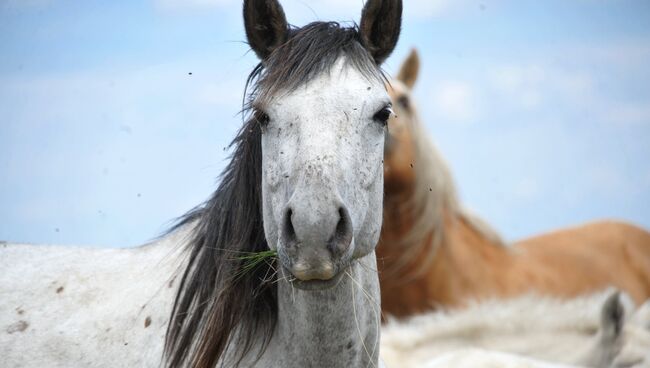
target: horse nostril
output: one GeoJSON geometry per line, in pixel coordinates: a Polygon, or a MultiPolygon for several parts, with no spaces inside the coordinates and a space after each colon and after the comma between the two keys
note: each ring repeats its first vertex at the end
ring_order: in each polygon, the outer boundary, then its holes
{"type": "Polygon", "coordinates": [[[330,249],[333,253],[338,254],[344,253],[348,248],[352,240],[352,226],[350,217],[346,208],[341,206],[338,211],[339,219],[335,229],[335,232],[330,242],[330,249]]]}
{"type": "Polygon", "coordinates": [[[318,209],[310,208],[296,208],[292,206],[287,206],[283,215],[280,231],[280,241],[285,247],[285,251],[296,256],[300,254],[311,257],[316,254],[315,249],[319,248],[328,252],[332,256],[338,258],[343,256],[348,252],[353,236],[352,222],[348,211],[344,206],[332,207],[328,217],[322,218],[314,216],[318,209]]]}
{"type": "Polygon", "coordinates": [[[293,210],[289,207],[286,211],[284,216],[282,236],[285,243],[288,244],[294,243],[296,240],[296,235],[292,220],[293,214],[293,210]]]}

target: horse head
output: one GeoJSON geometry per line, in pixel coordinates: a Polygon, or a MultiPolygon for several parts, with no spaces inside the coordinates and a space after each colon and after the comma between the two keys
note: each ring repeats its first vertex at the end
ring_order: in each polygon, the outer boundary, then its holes
{"type": "Polygon", "coordinates": [[[418,117],[411,93],[418,76],[420,64],[418,52],[414,48],[403,63],[397,76],[388,84],[388,91],[393,102],[395,114],[388,122],[388,134],[386,138],[384,174],[387,191],[394,191],[407,190],[412,187],[415,180],[414,164],[416,160],[416,149],[413,138],[415,121],[418,117]]]}
{"type": "Polygon", "coordinates": [[[373,251],[379,236],[382,219],[383,171],[382,159],[387,121],[392,114],[392,105],[378,67],[392,51],[398,39],[401,21],[401,1],[369,1],[364,8],[359,28],[342,28],[336,23],[316,22],[299,29],[290,29],[278,1],[246,1],[244,9],[245,24],[249,43],[260,59],[264,70],[260,73],[257,90],[251,102],[261,130],[263,215],[266,238],[270,248],[277,251],[281,269],[300,288],[326,288],[334,285],[351,262],[373,251]]]}

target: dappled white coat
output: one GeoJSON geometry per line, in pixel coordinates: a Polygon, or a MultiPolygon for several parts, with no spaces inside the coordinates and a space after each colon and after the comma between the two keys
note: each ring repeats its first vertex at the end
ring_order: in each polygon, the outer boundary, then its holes
{"type": "Polygon", "coordinates": [[[176,272],[182,258],[179,252],[186,230],[154,243],[131,249],[105,249],[14,244],[0,244],[0,367],[12,367],[156,367],[160,365],[164,337],[177,283],[176,272]]]}
{"type": "Polygon", "coordinates": [[[421,365],[422,368],[455,368],[464,367],[471,368],[475,367],[488,368],[575,368],[579,366],[550,362],[532,358],[510,353],[474,348],[465,348],[441,354],[421,365]]]}
{"type": "MultiPolygon", "coordinates": [[[[65,367],[76,366],[99,367],[156,367],[160,365],[164,336],[183,258],[180,251],[189,232],[185,230],[154,243],[131,249],[107,249],[11,244],[0,244],[0,367],[65,367]]],[[[423,367],[528,367],[535,368],[562,367],[561,362],[571,363],[582,358],[579,354],[589,351],[597,340],[596,332],[600,324],[600,311],[607,293],[564,302],[531,296],[505,301],[485,302],[457,312],[426,314],[404,322],[392,321],[382,329],[381,353],[387,367],[400,368],[423,367]]],[[[634,362],[636,367],[650,367],[650,302],[633,315],[626,327],[622,350],[615,362],[634,362]]]]}
{"type": "Polygon", "coordinates": [[[623,295],[621,301],[625,311],[625,324],[622,333],[613,341],[603,338],[601,313],[606,300],[612,293],[612,290],[569,300],[563,300],[533,295],[528,295],[508,300],[493,300],[474,304],[465,309],[460,309],[447,312],[432,312],[401,321],[391,320],[382,329],[381,354],[387,366],[405,368],[425,367],[429,368],[450,367],[563,367],[569,365],[604,367],[650,367],[650,300],[635,311],[630,297],[623,295]]]}

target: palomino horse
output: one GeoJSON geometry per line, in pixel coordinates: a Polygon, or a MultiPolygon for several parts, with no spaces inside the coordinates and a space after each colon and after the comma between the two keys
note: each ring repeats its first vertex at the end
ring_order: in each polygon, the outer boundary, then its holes
{"type": "Polygon", "coordinates": [[[379,237],[382,217],[384,137],[392,106],[379,66],[394,49],[401,29],[402,0],[368,0],[364,7],[359,27],[343,27],[336,23],[315,22],[301,28],[289,27],[278,0],[245,0],[244,19],[248,42],[262,62],[251,73],[250,117],[234,140],[234,153],[212,198],[181,220],[177,234],[157,244],[133,250],[44,249],[40,247],[4,246],[0,257],[2,326],[8,325],[0,338],[2,365],[50,367],[73,366],[158,366],[163,355],[166,366],[217,367],[378,367],[380,316],[378,304],[379,287],[374,250],[379,237]],[[180,279],[169,279],[176,264],[167,256],[178,245],[186,244],[180,279]],[[251,255],[272,254],[268,258],[250,266],[251,255]],[[162,326],[174,298],[166,332],[162,326]],[[149,255],[159,267],[143,261],[149,255]],[[176,287],[175,297],[163,302],[176,287]],[[165,333],[164,354],[162,350],[161,333],[165,333]]]}
{"type": "Polygon", "coordinates": [[[460,206],[449,170],[430,140],[420,122],[410,91],[416,81],[419,68],[418,55],[414,50],[403,65],[390,90],[397,118],[390,118],[385,158],[384,222],[378,247],[382,308],[384,313],[400,317],[422,312],[437,306],[461,306],[469,299],[513,296],[531,291],[563,297],[571,297],[612,286],[624,290],[639,304],[650,297],[650,233],[629,224],[614,222],[599,222],[559,231],[517,242],[511,247],[505,246],[495,231],[460,206]]]}

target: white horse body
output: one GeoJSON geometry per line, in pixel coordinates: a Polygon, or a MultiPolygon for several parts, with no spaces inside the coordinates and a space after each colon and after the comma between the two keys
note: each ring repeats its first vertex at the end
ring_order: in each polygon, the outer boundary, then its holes
{"type": "Polygon", "coordinates": [[[474,348],[467,348],[443,353],[425,364],[421,365],[422,368],[459,368],[463,367],[470,368],[478,367],[489,368],[578,368],[578,366],[559,363],[554,363],[531,358],[515,354],[501,352],[474,348]]]}
{"type": "Polygon", "coordinates": [[[549,364],[601,367],[620,366],[650,367],[650,301],[634,311],[632,299],[624,295],[619,303],[610,290],[568,300],[555,299],[531,294],[509,300],[490,300],[470,305],[466,308],[444,312],[431,312],[401,321],[391,320],[382,329],[381,354],[387,365],[401,368],[485,366],[506,367],[543,367],[549,364]],[[612,307],[619,308],[620,315],[612,315],[612,307]],[[624,325],[619,332],[615,331],[619,322],[624,325]]]}
{"type": "Polygon", "coordinates": [[[154,243],[131,249],[105,249],[15,244],[0,245],[0,355],[3,367],[68,367],[72,366],[107,367],[121,366],[130,367],[155,367],[160,365],[165,332],[175,290],[174,278],[181,260],[178,253],[186,231],[182,231],[154,243]]]}

